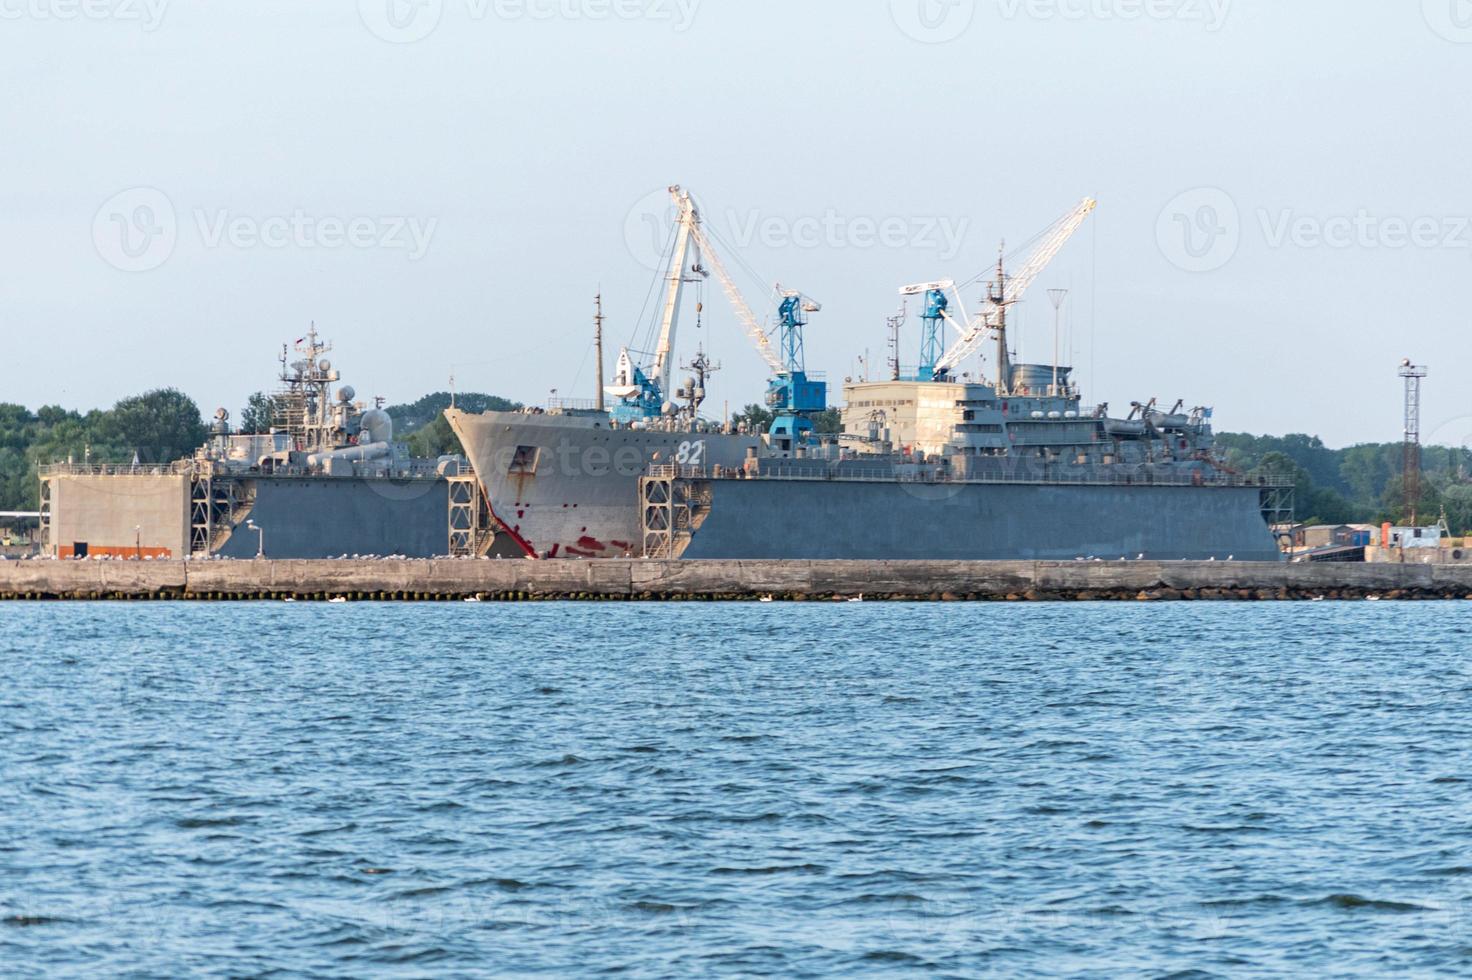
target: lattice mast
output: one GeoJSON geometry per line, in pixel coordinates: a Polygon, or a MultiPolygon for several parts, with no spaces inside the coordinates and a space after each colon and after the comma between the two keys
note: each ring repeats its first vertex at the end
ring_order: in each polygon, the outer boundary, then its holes
{"type": "Polygon", "coordinates": [[[1421,382],[1427,375],[1426,367],[1413,364],[1410,359],[1404,359],[1399,372],[1405,383],[1404,428],[1402,477],[1405,515],[1409,526],[1417,526],[1417,512],[1421,491],[1420,415],[1421,403],[1421,382]]]}

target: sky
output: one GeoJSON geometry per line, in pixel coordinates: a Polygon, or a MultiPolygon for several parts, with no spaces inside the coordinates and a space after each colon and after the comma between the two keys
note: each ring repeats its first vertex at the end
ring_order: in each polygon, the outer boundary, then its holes
{"type": "MultiPolygon", "coordinates": [[[[1013,311],[1017,343],[1028,360],[1052,361],[1054,312],[1046,290],[1065,287],[1060,329],[1086,398],[1125,410],[1132,400],[1213,406],[1219,431],[1320,434],[1331,447],[1402,436],[1401,359],[1428,366],[1421,426],[1428,443],[1472,440],[1472,329],[1472,179],[1466,88],[1472,80],[1472,0],[523,0],[253,0],[0,0],[0,332],[7,354],[0,401],[89,409],[153,387],[180,387],[209,414],[273,384],[279,350],[315,323],[358,395],[400,402],[455,385],[531,402],[593,395],[592,297],[603,291],[610,371],[618,346],[645,338],[669,184],[690,188],[753,310],[770,317],[772,284],[796,287],[823,303],[806,330],[807,362],[831,381],[884,370],[887,325],[906,283],[978,277],[1089,195],[1100,206],[1013,311]]],[[[759,401],[767,373],[713,280],[681,320],[680,356],[701,344],[721,362],[706,408],[759,401]]],[[[902,331],[902,363],[916,363],[920,328],[913,301],[902,331]]]]}

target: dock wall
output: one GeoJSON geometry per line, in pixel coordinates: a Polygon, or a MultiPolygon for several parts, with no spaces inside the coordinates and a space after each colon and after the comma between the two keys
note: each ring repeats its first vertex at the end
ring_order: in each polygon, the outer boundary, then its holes
{"type": "Polygon", "coordinates": [[[1472,599],[1472,565],[1296,564],[1227,562],[1001,562],[935,561],[382,560],[0,561],[0,599],[324,599],[334,597],[392,600],[417,599],[719,599],[767,596],[796,600],[862,596],[869,599],[990,600],[1212,600],[1344,598],[1472,599]]]}

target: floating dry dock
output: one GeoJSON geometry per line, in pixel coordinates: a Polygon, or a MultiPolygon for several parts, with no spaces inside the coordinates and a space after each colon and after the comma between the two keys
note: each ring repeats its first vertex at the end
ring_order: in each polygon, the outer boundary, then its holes
{"type": "Polygon", "coordinates": [[[1472,566],[1392,564],[1185,562],[734,561],[582,560],[92,561],[0,561],[0,599],[257,599],[450,600],[476,597],[491,600],[589,599],[611,600],[746,599],[771,596],[778,599],[817,600],[863,595],[867,599],[947,600],[1300,600],[1320,598],[1472,599],[1472,566]]]}

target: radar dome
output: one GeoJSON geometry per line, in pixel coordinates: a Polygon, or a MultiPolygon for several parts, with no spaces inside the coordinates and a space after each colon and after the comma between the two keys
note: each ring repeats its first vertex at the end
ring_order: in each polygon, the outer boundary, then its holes
{"type": "Polygon", "coordinates": [[[352,401],[356,394],[355,389],[349,385],[339,389],[338,394],[339,401],[346,403],[352,401]]]}

